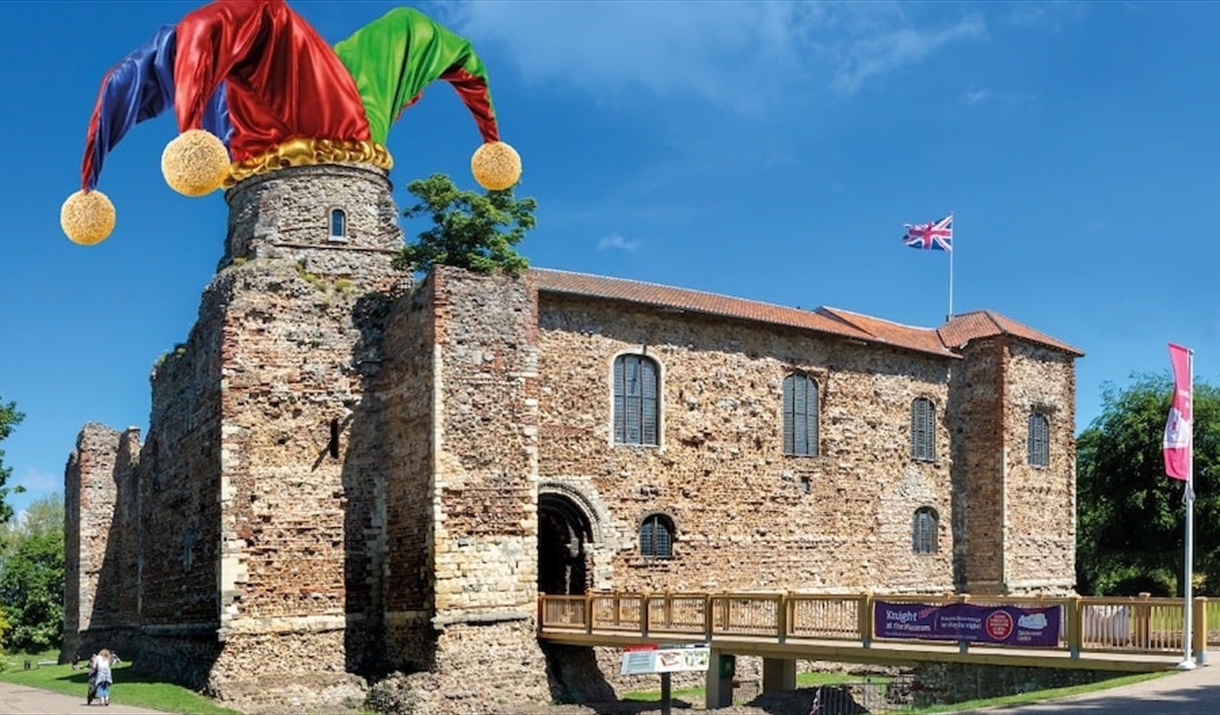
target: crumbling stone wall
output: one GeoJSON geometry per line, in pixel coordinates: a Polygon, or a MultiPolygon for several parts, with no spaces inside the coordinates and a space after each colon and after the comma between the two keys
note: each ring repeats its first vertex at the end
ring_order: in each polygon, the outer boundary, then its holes
{"type": "Polygon", "coordinates": [[[383,370],[377,383],[388,431],[382,448],[387,470],[394,476],[386,483],[386,589],[385,614],[387,667],[392,670],[413,671],[434,668],[435,636],[431,622],[433,582],[433,517],[435,485],[433,475],[437,397],[431,368],[435,345],[432,303],[432,282],[424,282],[409,296],[399,299],[392,307],[385,334],[383,370]]]}
{"type": "Polygon", "coordinates": [[[627,590],[839,589],[950,590],[952,553],[949,440],[945,419],[951,358],[853,343],[768,325],[721,320],[544,292],[540,299],[541,477],[595,492],[589,498],[606,503],[613,524],[607,525],[618,548],[595,588],[627,590]],[[621,353],[644,353],[659,362],[661,375],[661,446],[647,447],[612,445],[610,376],[614,358],[621,353]],[[816,457],[783,455],[781,380],[793,370],[803,370],[819,381],[820,447],[816,457]],[[910,404],[918,396],[930,397],[937,406],[937,461],[920,463],[910,458],[910,404]],[[642,519],[653,512],[669,516],[676,527],[675,559],[641,559],[635,537],[642,519]],[[911,527],[914,511],[928,505],[939,514],[939,552],[912,555],[911,527]]]}
{"type": "Polygon", "coordinates": [[[136,579],[138,558],[137,496],[135,469],[139,459],[139,432],[133,428],[121,433],[103,425],[91,423],[81,429],[65,470],[65,589],[64,638],[60,659],[65,661],[94,648],[118,646],[106,644],[124,637],[116,632],[130,629],[138,623],[138,594],[133,585],[136,579]]]}
{"type": "Polygon", "coordinates": [[[232,295],[229,281],[215,278],[202,297],[199,318],[186,341],[160,358],[151,375],[152,403],[149,432],[139,470],[140,492],[141,575],[137,586],[142,599],[141,622],[145,629],[160,634],[212,638],[220,624],[219,595],[216,588],[220,562],[220,529],[221,395],[222,323],[220,308],[232,295]]]}

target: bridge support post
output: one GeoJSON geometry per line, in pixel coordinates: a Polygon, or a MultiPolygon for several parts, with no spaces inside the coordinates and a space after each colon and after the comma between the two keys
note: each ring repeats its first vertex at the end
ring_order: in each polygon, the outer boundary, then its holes
{"type": "Polygon", "coordinates": [[[735,675],[735,656],[713,647],[710,651],[710,666],[707,671],[705,685],[705,703],[708,710],[728,707],[732,705],[733,682],[735,675]]]}
{"type": "Polygon", "coordinates": [[[1208,599],[1204,597],[1196,597],[1192,605],[1193,617],[1193,634],[1192,641],[1195,663],[1199,666],[1207,665],[1207,638],[1209,631],[1209,624],[1207,618],[1207,605],[1208,599]]]}
{"type": "Polygon", "coordinates": [[[769,692],[796,689],[796,659],[766,658],[764,657],[762,663],[762,688],[764,692],[769,692]]]}

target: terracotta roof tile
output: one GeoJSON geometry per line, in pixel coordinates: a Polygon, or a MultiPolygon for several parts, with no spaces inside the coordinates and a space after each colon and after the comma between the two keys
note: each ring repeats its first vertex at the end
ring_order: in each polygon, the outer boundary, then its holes
{"type": "Polygon", "coordinates": [[[786,326],[952,358],[959,357],[942,343],[935,329],[910,327],[841,310],[824,308],[810,311],[709,293],[629,280],[545,269],[531,269],[540,291],[626,301],[638,304],[786,326]]]}
{"type": "Polygon", "coordinates": [[[1009,335],[1069,353],[1079,357],[1085,355],[1081,350],[1025,325],[989,310],[983,310],[955,316],[938,330],[941,339],[946,346],[956,349],[973,339],[997,335],[1009,335]]]}
{"type": "Polygon", "coordinates": [[[942,342],[936,330],[932,329],[909,326],[836,308],[825,307],[817,309],[820,313],[833,315],[867,332],[882,342],[911,347],[927,352],[943,353],[950,351],[942,342]]]}

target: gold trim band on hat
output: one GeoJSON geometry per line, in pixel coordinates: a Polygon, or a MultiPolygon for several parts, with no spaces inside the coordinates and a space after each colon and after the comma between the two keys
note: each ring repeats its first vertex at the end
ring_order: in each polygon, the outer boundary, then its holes
{"type": "Polygon", "coordinates": [[[289,167],[334,163],[369,163],[386,170],[392,168],[393,160],[387,148],[380,143],[369,141],[295,138],[281,143],[275,148],[257,156],[231,164],[229,177],[225,180],[223,186],[229,188],[247,178],[289,167]]]}

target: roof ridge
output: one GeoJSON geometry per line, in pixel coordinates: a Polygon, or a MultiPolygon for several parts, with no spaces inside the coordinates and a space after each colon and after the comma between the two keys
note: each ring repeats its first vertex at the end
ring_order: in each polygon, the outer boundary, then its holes
{"type": "MultiPolygon", "coordinates": [[[[871,336],[875,339],[877,338],[876,334],[856,322],[852,321],[840,314],[839,309],[826,306],[820,306],[813,311],[819,314],[835,320],[871,336]]],[[[868,317],[861,314],[850,314],[860,317],[868,317]]]]}
{"type": "Polygon", "coordinates": [[[991,335],[997,335],[1038,344],[1083,356],[1083,351],[1039,329],[991,309],[982,309],[954,316],[935,331],[944,346],[954,351],[962,346],[957,343],[965,336],[967,343],[970,339],[991,335]],[[981,325],[985,321],[987,327],[981,325]]]}
{"type": "Polygon", "coordinates": [[[711,291],[627,278],[616,277],[590,273],[552,269],[530,267],[530,271],[541,271],[586,277],[601,280],[610,280],[620,282],[630,283],[668,290],[679,291],[756,304],[762,306],[767,306],[789,310],[816,312],[817,309],[805,309],[798,306],[793,306],[724,293],[719,293],[711,291]]]}
{"type": "Polygon", "coordinates": [[[823,306],[826,310],[841,313],[846,313],[852,315],[879,321],[907,329],[925,331],[931,332],[936,330],[936,328],[924,326],[913,325],[871,315],[847,309],[837,308],[829,306],[823,306]]]}

